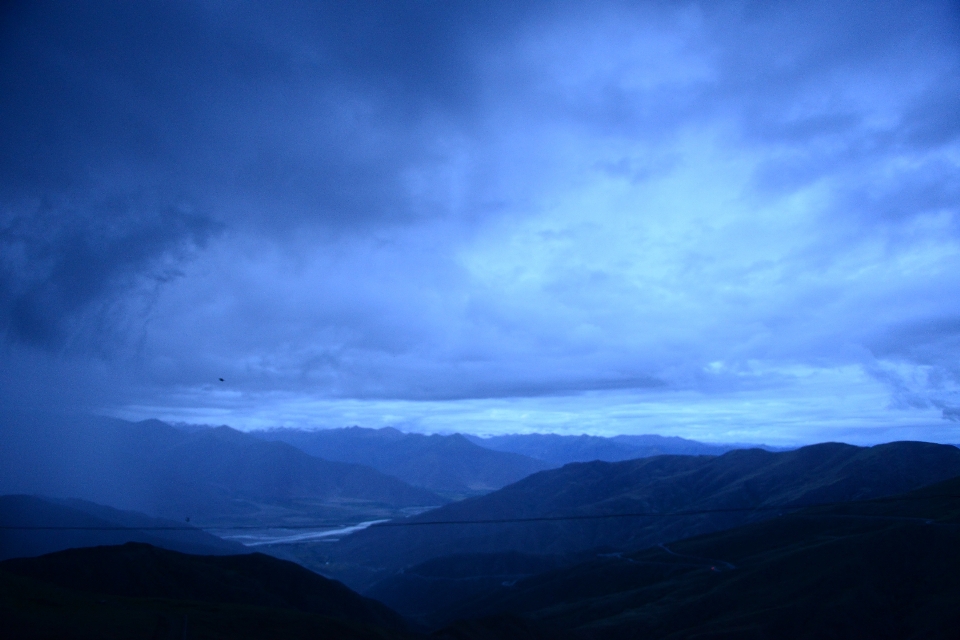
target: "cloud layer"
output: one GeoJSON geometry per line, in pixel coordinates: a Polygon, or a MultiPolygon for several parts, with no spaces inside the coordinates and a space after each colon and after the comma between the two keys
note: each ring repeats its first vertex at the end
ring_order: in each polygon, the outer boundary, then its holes
{"type": "Polygon", "coordinates": [[[960,408],[960,14],[953,3],[598,3],[402,3],[245,5],[120,3],[14,6],[0,22],[0,323],[5,403],[61,403],[116,413],[250,424],[388,423],[433,430],[587,429],[595,432],[672,430],[711,439],[730,436],[801,441],[850,432],[950,439],[960,408]]]}

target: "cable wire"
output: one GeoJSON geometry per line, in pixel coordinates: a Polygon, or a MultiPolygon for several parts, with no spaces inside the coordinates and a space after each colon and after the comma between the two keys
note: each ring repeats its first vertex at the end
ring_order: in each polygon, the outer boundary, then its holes
{"type": "MultiPolygon", "coordinates": [[[[842,505],[864,505],[881,502],[912,502],[935,499],[960,499],[960,495],[932,495],[879,498],[862,501],[840,501],[793,505],[783,505],[686,510],[670,512],[630,512],[606,514],[592,514],[557,516],[538,516],[522,518],[499,518],[464,520],[392,520],[371,524],[367,529],[398,527],[447,525],[469,525],[577,521],[623,518],[649,518],[682,517],[727,513],[762,512],[778,511],[782,512],[842,505]]],[[[299,524],[206,526],[202,527],[182,525],[160,526],[62,526],[0,525],[0,530],[51,531],[230,531],[275,529],[286,530],[321,529],[334,529],[355,526],[360,523],[350,524],[317,523],[313,524],[299,524]]]]}

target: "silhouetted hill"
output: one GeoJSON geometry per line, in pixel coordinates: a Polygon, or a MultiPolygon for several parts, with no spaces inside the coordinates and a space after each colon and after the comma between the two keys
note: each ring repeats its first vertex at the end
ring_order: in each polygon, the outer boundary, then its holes
{"type": "Polygon", "coordinates": [[[249,553],[242,545],[224,540],[181,522],[152,518],[136,512],[123,511],[81,500],[59,500],[21,495],[0,496],[0,542],[0,560],[17,557],[36,556],[71,548],[122,544],[128,542],[142,542],[181,552],[208,555],[249,553]]]}
{"type": "Polygon", "coordinates": [[[585,462],[597,460],[612,462],[661,455],[717,455],[739,447],[735,445],[712,445],[682,438],[651,435],[604,437],[585,435],[529,434],[510,434],[489,437],[465,436],[472,442],[482,447],[498,451],[520,454],[546,462],[553,466],[558,466],[573,462],[585,462]]]}
{"type": "Polygon", "coordinates": [[[401,432],[393,428],[371,429],[352,427],[341,429],[311,430],[281,429],[253,432],[257,436],[266,440],[286,442],[312,455],[331,460],[368,465],[383,473],[397,477],[412,485],[449,495],[476,495],[497,489],[550,466],[544,462],[514,453],[501,452],[478,446],[460,434],[448,435],[427,435],[401,432]]]}
{"type": "Polygon", "coordinates": [[[537,575],[508,586],[493,587],[487,594],[437,614],[438,621],[464,617],[480,619],[460,622],[435,635],[436,639],[525,638],[559,629],[576,638],[842,638],[955,638],[960,627],[960,545],[960,477],[896,498],[809,508],[762,522],[630,553],[610,554],[574,566],[537,575]]]}
{"type": "Polygon", "coordinates": [[[0,492],[25,493],[62,497],[77,497],[120,508],[181,520],[186,516],[256,513],[263,504],[289,504],[296,501],[360,501],[399,507],[443,504],[444,499],[365,466],[322,460],[281,442],[267,442],[224,426],[188,433],[155,420],[134,423],[105,418],[17,414],[0,415],[0,492]]]}
{"type": "Polygon", "coordinates": [[[593,553],[558,555],[537,555],[514,552],[462,554],[431,559],[389,577],[365,591],[365,595],[380,601],[408,618],[429,623],[433,614],[482,594],[498,590],[503,584],[511,584],[534,575],[577,563],[593,557],[593,553]]]}
{"type": "Polygon", "coordinates": [[[63,551],[35,558],[21,558],[0,562],[0,573],[5,589],[3,601],[22,600],[4,619],[5,632],[20,631],[16,637],[42,637],[42,628],[58,625],[62,633],[56,637],[108,637],[127,627],[144,626],[156,636],[180,623],[178,614],[189,615],[190,637],[310,637],[311,630],[318,637],[357,638],[391,638],[407,636],[406,625],[399,616],[378,602],[359,596],[340,583],[326,579],[295,564],[261,554],[222,556],[203,556],[183,554],[138,543],[63,551]],[[100,598],[90,611],[80,610],[75,601],[83,601],[87,592],[100,598]],[[30,591],[42,593],[46,598],[29,600],[30,591]],[[246,628],[237,628],[236,619],[247,620],[246,628]],[[9,593],[18,584],[25,593],[9,593]],[[97,616],[98,608],[115,616],[97,616]],[[225,608],[205,606],[201,604],[229,605],[225,608]]]}
{"type": "Polygon", "coordinates": [[[865,448],[833,443],[810,446],[793,451],[735,450],[720,456],[662,456],[614,463],[598,462],[569,464],[560,469],[540,472],[493,493],[456,503],[400,522],[415,526],[376,526],[349,536],[330,551],[333,571],[356,589],[367,589],[375,579],[432,558],[465,553],[498,553],[508,551],[536,554],[563,554],[603,547],[633,549],[723,529],[776,515],[776,511],[750,511],[784,505],[799,505],[891,495],[960,474],[960,450],[952,446],[913,442],[900,442],[865,448]],[[690,515],[669,517],[620,517],[616,514],[648,513],[659,514],[680,511],[706,511],[690,515]],[[493,520],[484,524],[455,524],[475,520],[493,520]],[[418,527],[417,522],[452,522],[418,527]],[[503,519],[542,519],[512,523],[503,519]]]}

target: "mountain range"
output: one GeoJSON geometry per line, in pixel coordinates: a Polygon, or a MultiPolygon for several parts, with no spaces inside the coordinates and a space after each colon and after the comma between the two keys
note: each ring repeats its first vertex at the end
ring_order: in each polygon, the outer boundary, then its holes
{"type": "Polygon", "coordinates": [[[757,523],[632,552],[602,554],[587,561],[496,587],[436,614],[436,622],[449,625],[433,636],[438,640],[462,640],[539,638],[618,639],[645,637],[667,640],[741,638],[868,638],[872,639],[955,638],[960,624],[960,545],[960,478],[953,479],[896,497],[807,508],[757,523]]]}
{"type": "Polygon", "coordinates": [[[299,517],[350,519],[358,507],[379,517],[394,515],[402,508],[436,506],[448,500],[367,466],[319,459],[283,442],[268,442],[224,426],[187,432],[155,420],[135,423],[98,417],[7,413],[0,416],[0,493],[45,495],[60,498],[77,498],[181,521],[188,517],[209,523],[220,519],[280,522],[299,517]]]}
{"type": "Polygon", "coordinates": [[[381,472],[398,478],[410,484],[457,499],[490,492],[554,465],[517,453],[497,451],[476,444],[463,435],[427,435],[401,432],[392,428],[371,429],[351,427],[340,429],[306,430],[296,429],[276,429],[250,432],[263,440],[285,442],[307,453],[327,460],[368,465],[381,472]]]}
{"type": "Polygon", "coordinates": [[[587,462],[597,460],[612,462],[667,454],[684,455],[718,455],[733,449],[757,447],[754,445],[729,444],[719,445],[703,443],[678,437],[668,437],[657,435],[622,435],[611,437],[585,435],[536,434],[512,434],[486,437],[466,436],[470,441],[482,447],[498,451],[520,454],[542,461],[553,467],[560,466],[572,462],[587,462]]]}
{"type": "MultiPolygon", "coordinates": [[[[644,636],[666,640],[740,638],[953,638],[960,623],[960,546],[960,476],[910,492],[881,498],[784,509],[780,515],[712,533],[627,551],[593,550],[563,557],[514,553],[464,555],[431,560],[414,569],[447,589],[458,581],[449,570],[481,568],[497,579],[457,598],[440,599],[431,613],[419,619],[434,629],[431,640],[617,640],[644,636]]],[[[179,638],[183,637],[397,639],[425,638],[389,608],[299,566],[260,554],[194,556],[136,542],[74,550],[0,562],[0,613],[4,634],[20,638],[179,638]]],[[[874,463],[895,462],[893,476],[915,472],[904,459],[919,455],[935,464],[936,454],[894,446],[894,455],[882,450],[874,463]]],[[[852,475],[871,476],[861,454],[852,475]]]]}
{"type": "Polygon", "coordinates": [[[891,495],[960,475],[960,450],[953,446],[901,441],[867,448],[830,442],[789,451],[735,450],[720,456],[660,456],[614,463],[598,462],[569,464],[559,469],[542,471],[488,495],[457,502],[417,516],[360,531],[327,548],[324,571],[363,591],[383,580],[404,580],[400,571],[431,559],[467,553],[567,554],[600,548],[615,550],[636,549],[724,529],[776,516],[780,509],[827,502],[863,499],[891,495]]]}
{"type": "Polygon", "coordinates": [[[0,617],[16,637],[266,637],[419,638],[397,614],[406,615],[436,640],[533,639],[796,637],[951,637],[960,621],[955,575],[960,574],[960,448],[919,442],[896,442],[867,448],[830,442],[781,452],[757,448],[719,452],[700,442],[654,437],[509,436],[491,443],[533,454],[484,448],[493,439],[405,434],[392,429],[280,430],[249,434],[222,427],[182,429],[155,420],[136,423],[103,418],[0,414],[0,492],[19,494],[0,496],[0,617]],[[360,514],[395,518],[334,540],[263,544],[268,553],[298,560],[302,567],[227,542],[197,528],[244,522],[275,529],[357,521],[360,514]],[[671,448],[688,452],[556,465],[565,457],[625,455],[628,448],[635,454],[671,448]]]}
{"type": "Polygon", "coordinates": [[[682,438],[648,435],[604,437],[587,435],[517,434],[484,437],[455,433],[450,435],[405,433],[393,428],[368,429],[355,426],[350,428],[316,429],[279,428],[249,432],[265,440],[286,442],[314,456],[330,460],[368,465],[384,473],[401,479],[414,486],[422,487],[454,499],[476,496],[501,488],[538,471],[561,466],[568,463],[599,460],[613,462],[667,454],[686,455],[717,455],[746,445],[726,444],[722,445],[708,444],[682,438]]]}

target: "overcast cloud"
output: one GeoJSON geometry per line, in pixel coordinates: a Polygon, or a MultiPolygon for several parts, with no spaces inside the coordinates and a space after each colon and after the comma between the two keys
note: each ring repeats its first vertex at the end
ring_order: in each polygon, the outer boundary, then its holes
{"type": "Polygon", "coordinates": [[[22,3],[5,10],[0,26],[0,397],[4,405],[51,406],[233,426],[387,424],[424,431],[646,433],[773,442],[927,440],[960,442],[960,10],[955,2],[482,2],[418,1],[347,3],[22,3]]]}

